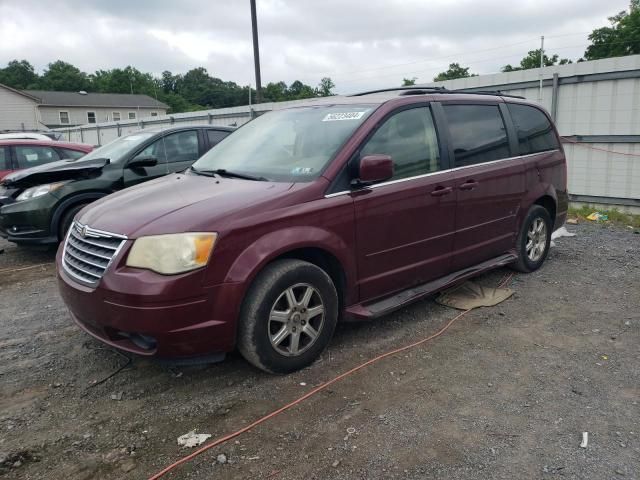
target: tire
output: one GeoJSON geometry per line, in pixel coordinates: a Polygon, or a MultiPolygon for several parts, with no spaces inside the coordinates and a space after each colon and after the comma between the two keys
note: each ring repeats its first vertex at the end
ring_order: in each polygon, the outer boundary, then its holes
{"type": "Polygon", "coordinates": [[[313,264],[303,261],[291,259],[282,259],[269,264],[257,277],[248,291],[241,309],[238,331],[238,349],[245,359],[256,367],[269,373],[284,374],[304,368],[315,361],[328,344],[335,330],[339,309],[338,297],[334,284],[326,272],[313,264]]]}
{"type": "Polygon", "coordinates": [[[535,271],[542,266],[548,254],[551,240],[552,221],[549,212],[543,207],[539,205],[533,205],[529,210],[524,220],[517,239],[516,249],[518,258],[513,268],[521,272],[527,273],[535,271]]]}
{"type": "Polygon", "coordinates": [[[75,217],[79,211],[87,205],[87,202],[82,204],[73,206],[66,211],[63,215],[60,224],[59,223],[58,238],[59,242],[64,241],[67,233],[75,217]]]}

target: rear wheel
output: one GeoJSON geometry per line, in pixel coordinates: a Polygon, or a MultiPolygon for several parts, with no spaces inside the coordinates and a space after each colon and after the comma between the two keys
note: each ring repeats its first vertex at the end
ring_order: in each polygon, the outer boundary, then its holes
{"type": "Polygon", "coordinates": [[[60,242],[64,241],[67,233],[75,217],[79,211],[87,205],[85,202],[84,204],[76,205],[70,208],[63,214],[62,219],[60,223],[58,235],[58,239],[60,242]]]}
{"type": "Polygon", "coordinates": [[[537,270],[544,262],[547,256],[550,244],[552,225],[551,218],[548,211],[543,207],[539,205],[533,205],[529,210],[522,225],[517,241],[517,249],[518,259],[514,266],[516,270],[527,273],[537,270]]]}
{"type": "Polygon", "coordinates": [[[238,347],[243,356],[256,367],[271,373],[288,373],[306,367],[316,359],[325,348],[334,332],[338,315],[338,299],[334,284],[326,272],[311,263],[290,259],[277,260],[269,265],[258,275],[246,297],[242,308],[239,327],[238,347]]]}

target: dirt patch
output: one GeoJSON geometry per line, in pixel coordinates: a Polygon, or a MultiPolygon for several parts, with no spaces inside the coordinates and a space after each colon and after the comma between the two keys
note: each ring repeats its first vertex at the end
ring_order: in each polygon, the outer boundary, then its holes
{"type": "MultiPolygon", "coordinates": [[[[350,377],[274,419],[180,467],[166,478],[276,479],[407,478],[486,479],[539,478],[637,478],[640,471],[640,310],[640,236],[625,228],[586,224],[568,227],[578,236],[558,239],[545,267],[532,275],[516,275],[510,283],[516,294],[500,305],[471,312],[435,341],[386,359],[350,377]],[[589,447],[581,449],[582,431],[589,431],[589,447]],[[223,464],[216,459],[221,453],[228,458],[223,464]]],[[[342,324],[322,358],[309,368],[283,378],[261,374],[233,353],[224,363],[194,367],[175,367],[137,358],[105,383],[94,384],[123,366],[123,358],[74,327],[57,293],[53,268],[40,267],[0,277],[0,447],[3,475],[10,479],[145,479],[189,451],[177,446],[176,438],[192,430],[217,437],[229,433],[307,392],[310,388],[378,354],[432,334],[458,313],[427,300],[372,323],[342,324]]],[[[32,252],[1,243],[0,270],[54,261],[52,252],[32,252]]],[[[479,283],[497,285],[507,269],[480,277],[479,283]]]]}

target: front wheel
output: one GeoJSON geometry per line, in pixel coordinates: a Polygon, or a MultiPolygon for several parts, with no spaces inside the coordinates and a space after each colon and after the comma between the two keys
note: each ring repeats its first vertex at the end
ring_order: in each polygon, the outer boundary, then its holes
{"type": "Polygon", "coordinates": [[[60,222],[60,226],[58,230],[58,241],[63,242],[67,235],[67,233],[71,227],[71,225],[78,212],[88,205],[88,203],[82,203],[79,205],[75,205],[65,212],[60,222]]]}
{"type": "Polygon", "coordinates": [[[238,347],[242,355],[255,366],[267,372],[283,374],[292,372],[308,366],[320,355],[332,337],[338,319],[338,297],[334,284],[325,271],[310,263],[292,259],[282,259],[274,262],[266,267],[257,277],[244,300],[239,322],[238,347]]]}
{"type": "Polygon", "coordinates": [[[548,211],[543,207],[539,205],[533,205],[529,210],[525,218],[520,232],[518,237],[516,246],[518,258],[514,266],[516,270],[527,273],[532,272],[540,268],[547,256],[550,246],[552,225],[551,218],[548,211]]]}

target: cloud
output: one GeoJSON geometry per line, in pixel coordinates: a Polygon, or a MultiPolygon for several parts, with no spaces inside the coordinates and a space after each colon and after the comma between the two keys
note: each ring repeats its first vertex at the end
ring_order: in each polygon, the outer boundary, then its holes
{"type": "MultiPolygon", "coordinates": [[[[551,0],[524,1],[488,0],[482,2],[467,0],[370,0],[366,2],[337,0],[258,0],[258,16],[263,83],[282,80],[289,83],[296,79],[315,85],[322,76],[331,76],[341,92],[396,85],[405,77],[417,77],[425,83],[452,62],[458,62],[478,73],[492,73],[507,63],[516,64],[528,51],[539,47],[539,36],[545,34],[548,52],[575,59],[583,54],[590,30],[607,24],[607,17],[628,7],[627,0],[566,0],[562,2],[551,0]]],[[[46,0],[24,0],[20,3],[0,0],[0,65],[16,58],[29,60],[41,71],[51,61],[63,59],[88,72],[129,65],[157,74],[165,70],[183,72],[202,65],[213,75],[245,85],[254,82],[249,2],[142,0],[115,0],[107,1],[69,0],[56,2],[54,9],[46,0]]]]}

